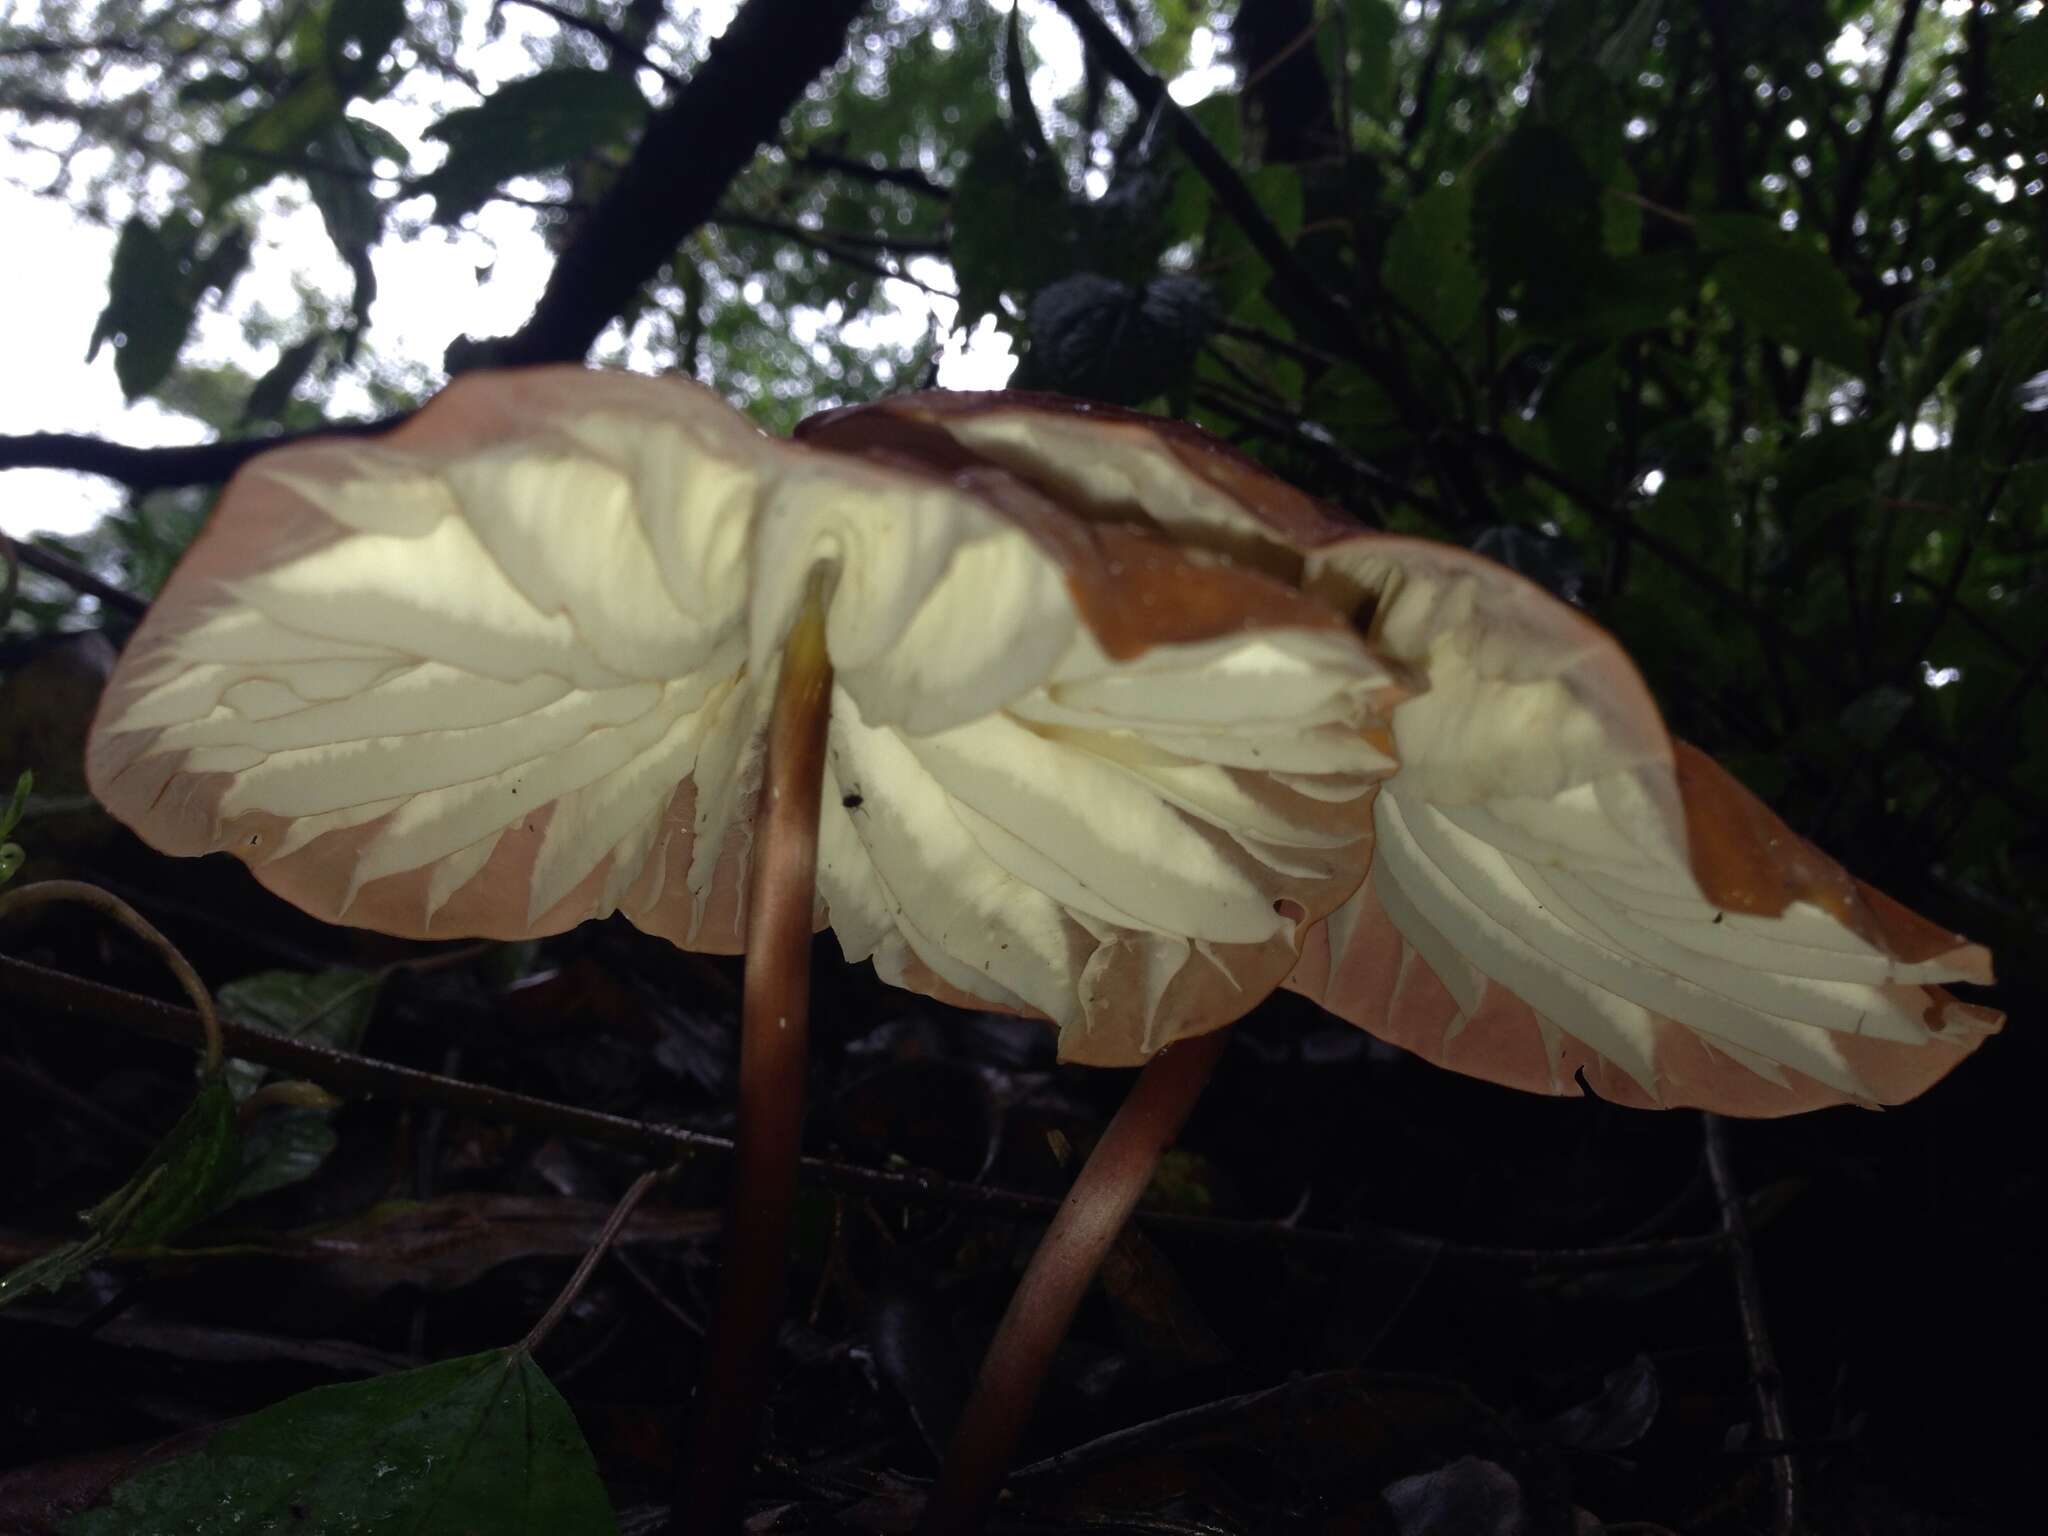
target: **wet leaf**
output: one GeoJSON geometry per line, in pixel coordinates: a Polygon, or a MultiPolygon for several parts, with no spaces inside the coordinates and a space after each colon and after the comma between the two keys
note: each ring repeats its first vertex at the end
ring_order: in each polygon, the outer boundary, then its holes
{"type": "Polygon", "coordinates": [[[1578,1449],[1601,1451],[1623,1449],[1640,1441],[1651,1429],[1661,1405],[1661,1383],[1654,1365],[1646,1356],[1640,1355],[1606,1376],[1599,1394],[1531,1428],[1535,1438],[1578,1449]]]}
{"type": "Polygon", "coordinates": [[[235,1536],[252,1531],[303,1532],[307,1536],[396,1536],[424,1531],[489,1532],[494,1536],[608,1536],[617,1529],[587,1446],[567,1404],[523,1349],[468,1356],[371,1381],[315,1389],[221,1428],[204,1448],[145,1470],[116,1487],[107,1503],[67,1523],[64,1536],[136,1536],[142,1532],[179,1532],[183,1536],[235,1536]]]}
{"type": "Polygon", "coordinates": [[[1522,1536],[1525,1524],[1521,1487],[1513,1475],[1498,1464],[1470,1454],[1430,1472],[1401,1479],[1382,1490],[1381,1497],[1391,1513],[1398,1536],[1522,1536]]]}
{"type": "Polygon", "coordinates": [[[244,1134],[244,1169],[231,1198],[237,1203],[305,1180],[315,1175],[339,1142],[327,1112],[308,1109],[289,1109],[261,1116],[244,1134]]]}
{"type": "Polygon", "coordinates": [[[224,1208],[231,1200],[241,1176],[241,1149],[235,1121],[235,1099],[224,1078],[217,1075],[203,1082],[191,1105],[127,1183],[83,1215],[90,1234],[43,1254],[0,1277],[0,1307],[38,1288],[55,1291],[65,1285],[113,1250],[157,1245],[224,1208]]]}

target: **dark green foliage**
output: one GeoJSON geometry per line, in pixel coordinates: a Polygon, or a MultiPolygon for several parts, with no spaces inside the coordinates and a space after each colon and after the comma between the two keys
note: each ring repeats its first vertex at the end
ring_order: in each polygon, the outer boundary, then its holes
{"type": "Polygon", "coordinates": [[[1023,386],[1123,404],[1139,404],[1181,387],[1214,325],[1207,293],[1199,281],[1166,274],[1138,288],[1092,273],[1079,273],[1046,285],[1034,295],[1028,312],[1031,352],[1014,383],[1023,386]]]}
{"type": "Polygon", "coordinates": [[[219,1211],[234,1199],[241,1179],[240,1145],[235,1123],[235,1099],[223,1077],[216,1075],[204,1081],[184,1115],[155,1147],[127,1183],[82,1215],[90,1233],[0,1275],[0,1307],[40,1289],[58,1291],[114,1249],[147,1247],[165,1241],[219,1211]]]}
{"type": "Polygon", "coordinates": [[[418,184],[418,190],[435,196],[437,221],[451,224],[484,204],[503,182],[514,176],[549,171],[597,151],[622,145],[646,115],[646,102],[629,78],[605,71],[562,67],[504,85],[478,106],[449,113],[428,134],[450,146],[445,164],[418,184]]]}
{"type": "Polygon", "coordinates": [[[524,1349],[467,1356],[358,1384],[318,1388],[222,1427],[197,1451],[150,1468],[119,1486],[107,1505],[67,1522],[64,1536],[126,1536],[143,1531],[175,1531],[197,1536],[250,1532],[304,1533],[308,1536],[388,1536],[421,1531],[489,1531],[494,1536],[607,1536],[616,1529],[602,1487],[569,1407],[524,1349]]]}

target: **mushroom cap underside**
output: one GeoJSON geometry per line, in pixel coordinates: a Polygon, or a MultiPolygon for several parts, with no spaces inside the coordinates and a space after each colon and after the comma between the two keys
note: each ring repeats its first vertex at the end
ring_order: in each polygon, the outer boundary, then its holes
{"type": "Polygon", "coordinates": [[[1409,670],[1408,694],[1391,703],[1396,770],[1377,796],[1374,866],[1366,884],[1328,919],[1311,927],[1289,986],[1352,1022],[1451,1069],[1542,1093],[1594,1091],[1627,1103],[1769,1116],[1834,1103],[1894,1104],[1925,1090],[2000,1026],[1998,1013],[1953,999],[1940,983],[1990,981],[1989,955],[1856,880],[1790,830],[1711,759],[1670,737],[1646,684],[1616,641],[1586,616],[1498,563],[1454,546],[1365,531],[1191,427],[1044,396],[925,394],[829,413],[800,427],[799,437],[853,453],[920,455],[955,469],[996,464],[1092,517],[1141,521],[1284,578],[1348,616],[1384,658],[1409,670]]]}
{"type": "Polygon", "coordinates": [[[382,439],[311,441],[265,454],[239,473],[130,645],[102,702],[87,761],[95,793],[147,840],[170,853],[234,852],[270,888],[320,917],[419,938],[548,934],[614,910],[687,948],[737,949],[766,711],[780,647],[815,566],[834,572],[825,629],[835,673],[820,843],[820,911],[848,950],[899,981],[1053,1019],[1071,1058],[1121,1064],[1238,1015],[1293,968],[1301,930],[1356,890],[1368,861],[1372,788],[1391,769],[1384,711],[1403,683],[1338,614],[1284,580],[1143,525],[1086,517],[1001,467],[855,459],[767,438],[710,393],[681,381],[551,368],[467,375],[382,439]]]}

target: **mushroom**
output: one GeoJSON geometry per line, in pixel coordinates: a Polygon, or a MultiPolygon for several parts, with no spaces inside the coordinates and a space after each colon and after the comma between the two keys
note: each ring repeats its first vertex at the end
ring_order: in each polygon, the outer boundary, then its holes
{"type": "Polygon", "coordinates": [[[705,1524],[731,1524],[780,1286],[800,1110],[806,938],[828,920],[849,957],[930,996],[1050,1019],[1065,1060],[1147,1068],[1032,1264],[991,1353],[932,1506],[933,1529],[968,1527],[994,1494],[1064,1321],[1208,1074],[1223,1027],[1284,981],[1350,1021],[1460,1070],[1525,1087],[1752,1114],[1911,1097],[1998,1024],[1937,984],[1988,978],[1988,957],[1842,874],[1699,754],[1668,739],[1642,682],[1610,637],[1539,590],[1469,552],[1364,532],[1190,427],[1040,396],[918,395],[812,418],[794,445],[766,439],[707,391],[675,381],[557,368],[467,376],[382,440],[300,444],[241,472],[121,660],[88,748],[94,791],[153,844],[169,853],[235,852],[266,885],[318,916],[418,938],[549,934],[614,911],[686,948],[748,952],[735,1232],[693,1459],[705,1524]]]}
{"type": "MultiPolygon", "coordinates": [[[[133,639],[105,693],[87,754],[94,792],[150,843],[169,854],[234,853],[267,887],[319,917],[415,938],[541,936],[614,912],[688,949],[748,952],[733,1231],[693,1449],[691,1500],[711,1529],[734,1523],[782,1281],[800,1121],[808,935],[829,920],[848,956],[930,995],[1049,1018],[1068,1060],[1134,1065],[1229,1023],[1294,971],[1305,931],[1357,891],[1369,860],[1372,787],[1393,767],[1384,715],[1406,686],[1338,612],[1289,581],[1146,523],[1086,510],[996,462],[846,444],[822,427],[809,447],[773,441],[696,385],[576,367],[465,375],[390,435],[279,448],[242,469],[133,639]]],[[[1182,1082],[1149,1129],[1163,1146],[1193,1092],[1182,1082]]],[[[1166,1083],[1207,1076],[1186,1047],[1166,1083]]]]}
{"type": "MultiPolygon", "coordinates": [[[[1642,679],[1614,639],[1568,605],[1486,558],[1438,543],[1365,532],[1195,429],[1126,411],[1025,394],[921,394],[827,414],[798,429],[803,441],[963,468],[999,467],[1082,516],[1142,525],[1285,580],[1346,616],[1405,686],[1389,703],[1397,767],[1374,798],[1375,853],[1368,880],[1331,916],[1310,926],[1288,985],[1344,1019],[1449,1068],[1540,1093],[1596,1093],[1632,1105],[1772,1116],[1844,1102],[1896,1104],[1928,1088],[2001,1024],[1998,1013],[1954,1000],[1938,983],[1991,981],[1989,955],[1857,881],[1791,831],[1710,758],[1670,737],[1642,679]]],[[[976,1529],[997,1493],[1044,1361],[1150,1169],[1141,1133],[1119,1117],[1102,1144],[1112,1169],[1085,1168],[1003,1319],[926,1516],[928,1533],[976,1529]]],[[[1189,1103],[1202,1084],[1180,1073],[1180,1095],[1189,1103]]],[[[1140,1087],[1126,1113],[1162,1096],[1140,1087]]]]}

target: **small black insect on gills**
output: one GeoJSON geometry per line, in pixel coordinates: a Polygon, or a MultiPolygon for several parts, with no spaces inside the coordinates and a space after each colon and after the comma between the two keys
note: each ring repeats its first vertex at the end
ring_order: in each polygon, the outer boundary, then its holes
{"type": "Polygon", "coordinates": [[[858,809],[863,804],[863,796],[857,792],[845,794],[842,800],[842,807],[848,810],[858,809]]]}

